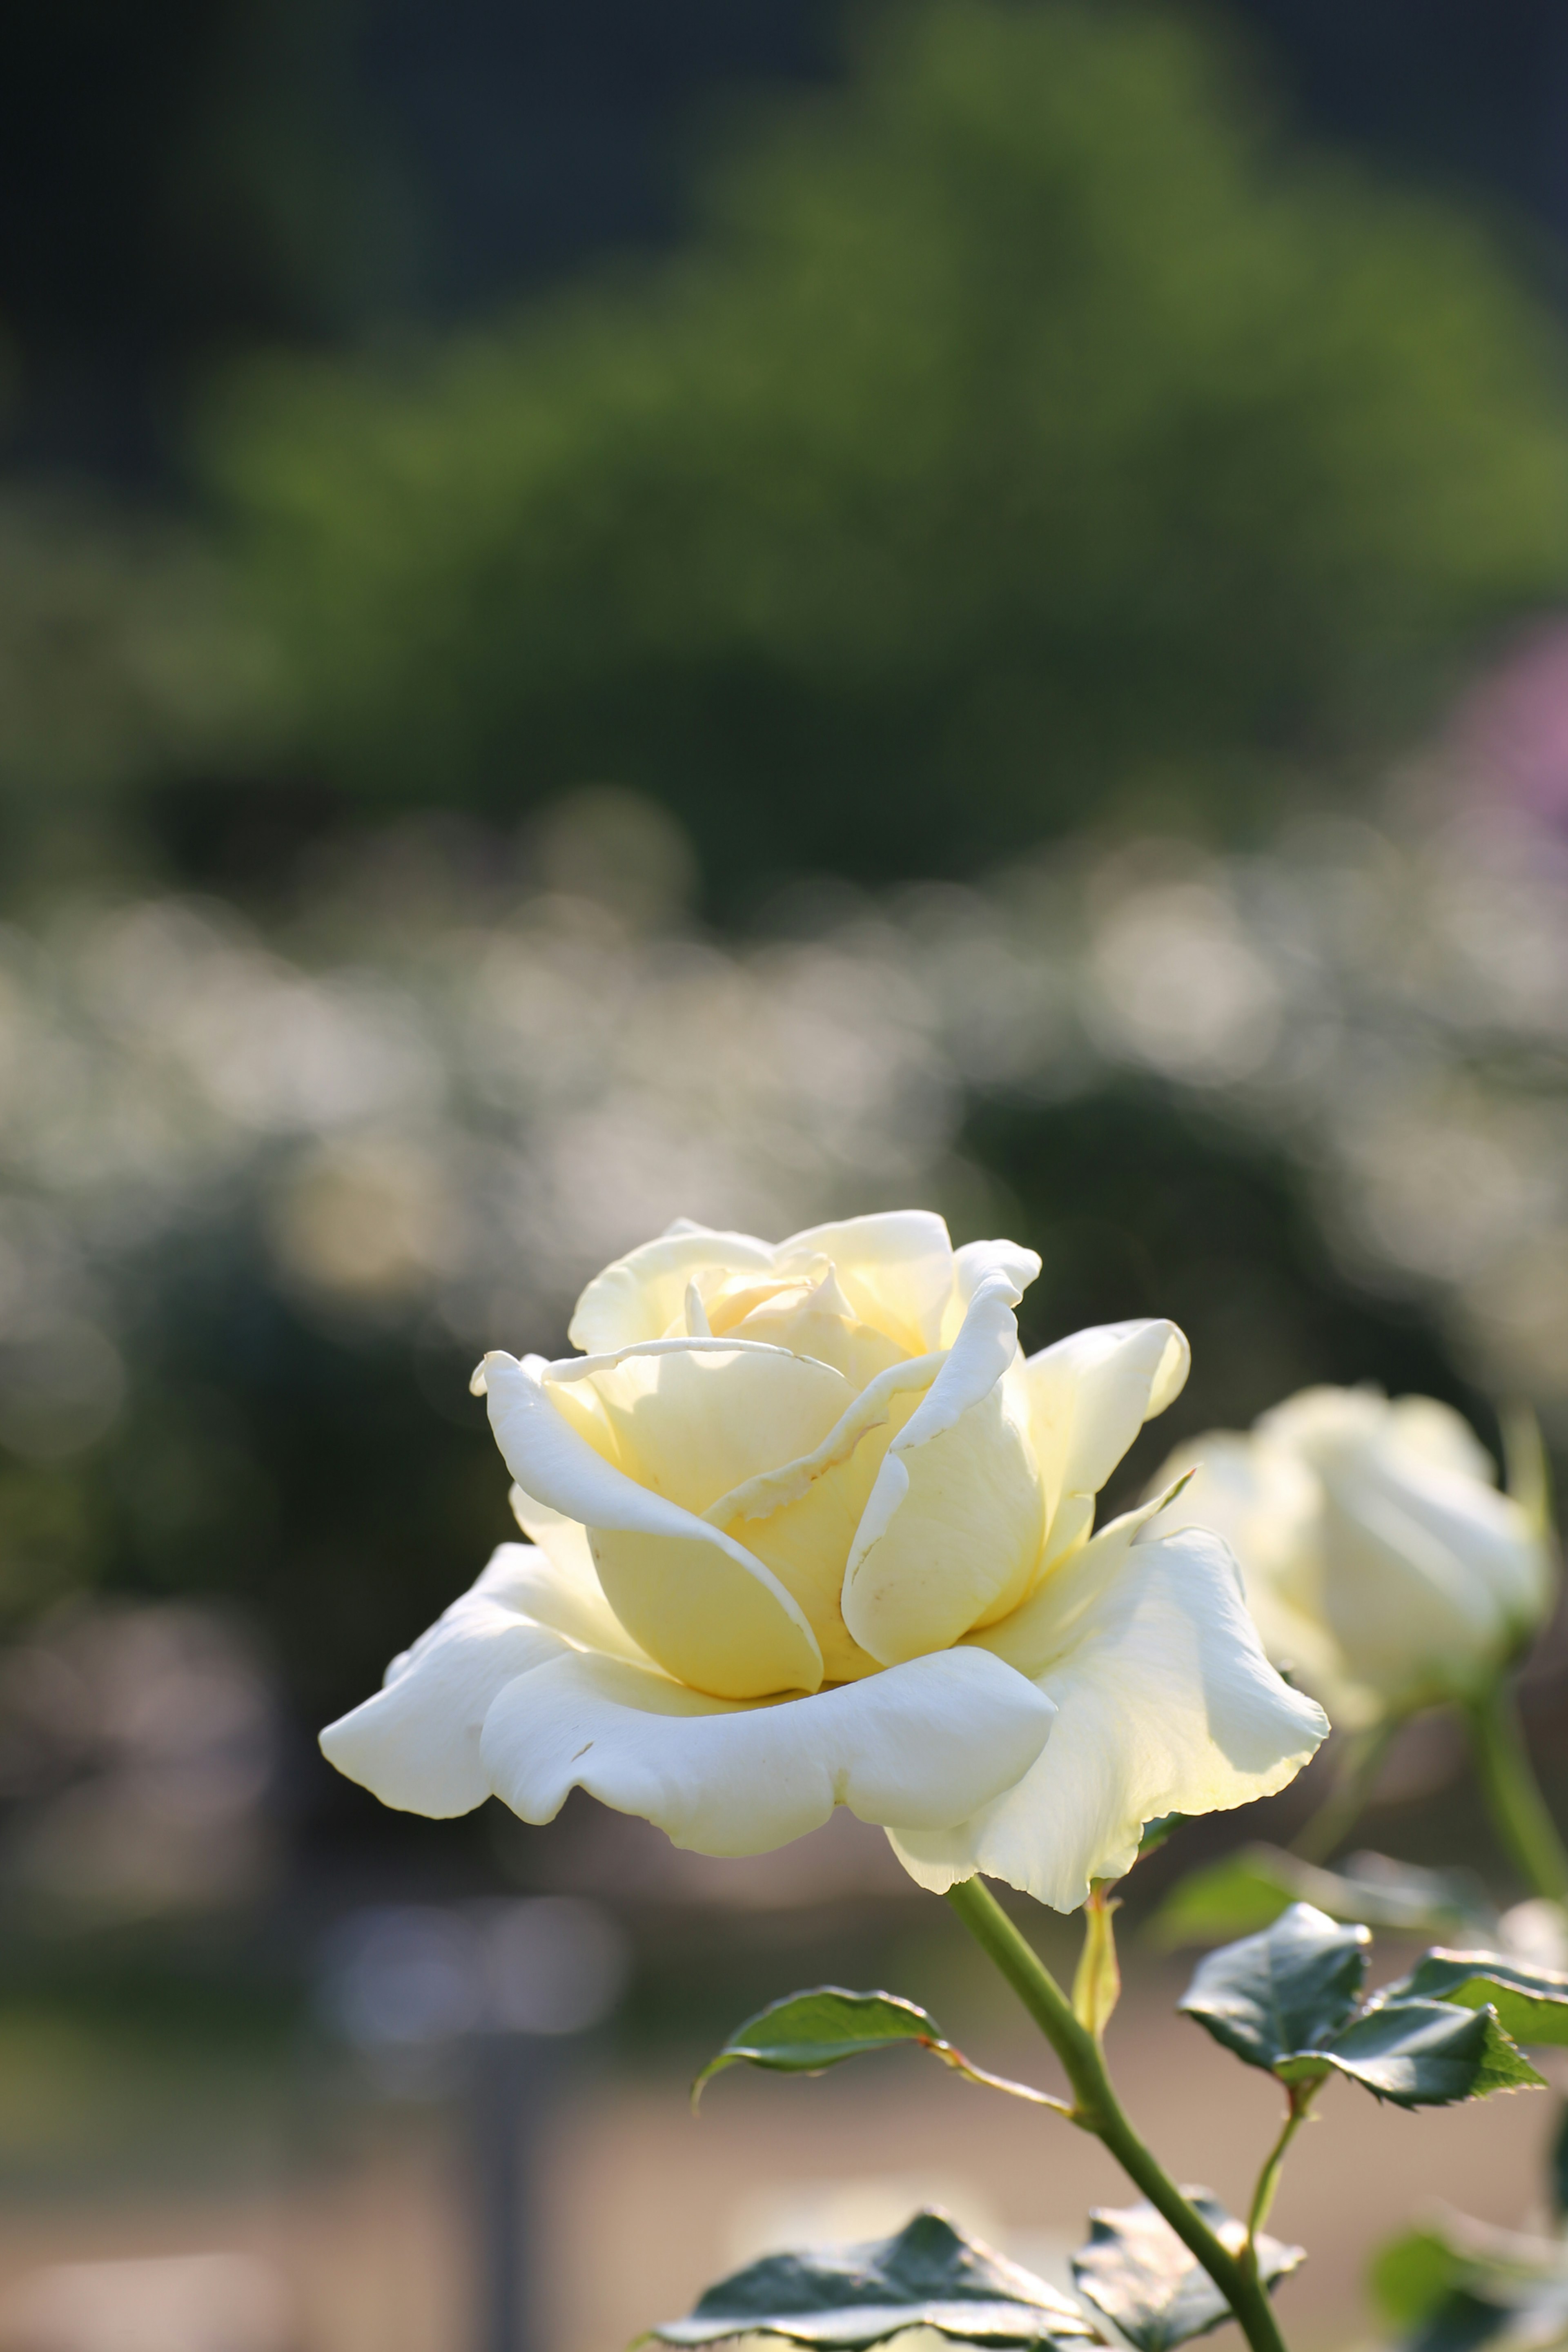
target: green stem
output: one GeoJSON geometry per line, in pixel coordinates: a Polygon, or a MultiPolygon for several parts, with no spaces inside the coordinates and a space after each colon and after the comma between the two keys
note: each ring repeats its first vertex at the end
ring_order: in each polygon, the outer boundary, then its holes
{"type": "Polygon", "coordinates": [[[1324,1864],[1344,1842],[1367,1804],[1377,1774],[1395,1731],[1400,1727],[1397,1722],[1388,1721],[1352,1738],[1331,1792],[1292,1843],[1290,1851],[1307,1862],[1324,1864]]]}
{"type": "Polygon", "coordinates": [[[1467,1709],[1478,1774],[1496,1828],[1534,1893],[1560,1903],[1568,1902],[1568,1854],[1541,1790],[1529,1758],[1515,1696],[1509,1677],[1501,1676],[1488,1695],[1467,1709]]]}
{"type": "Polygon", "coordinates": [[[953,1886],[945,1898],[1021,1998],[1059,2058],[1074,2094],[1073,2120],[1100,2141],[1176,2233],[1217,2287],[1241,2326],[1253,2352],[1286,2352],[1267,2294],[1244,2261],[1230,2252],[1186,2200],[1135,2132],[1116,2098],[1097,2039],[1076,2017],[1068,1997],[984,1884],[978,1876],[953,1886]]]}
{"type": "Polygon", "coordinates": [[[1308,2116],[1316,2085],[1288,2086],[1288,2111],[1284,2125],[1259,2173],[1247,2218],[1247,2242],[1242,2260],[1257,2273],[1256,2242],[1270,2213],[1287,2151],[1298,2129],[1308,2116]]]}

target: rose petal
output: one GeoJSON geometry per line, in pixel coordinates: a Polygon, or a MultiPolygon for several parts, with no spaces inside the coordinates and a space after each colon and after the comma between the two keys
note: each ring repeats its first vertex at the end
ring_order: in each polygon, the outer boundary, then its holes
{"type": "Polygon", "coordinates": [[[1190,1527],[1205,1528],[1227,1544],[1241,1569],[1247,1607],[1272,1663],[1303,1678],[1324,1699],[1336,1723],[1364,1717],[1367,1699],[1352,1696],[1342,1653],[1321,1621],[1321,1487],[1314,1474],[1289,1449],[1253,1435],[1221,1431],[1208,1433],[1175,1447],[1147,1491],[1152,1497],[1186,1472],[1194,1474],[1162,1517],[1162,1533],[1190,1527]]]}
{"type": "Polygon", "coordinates": [[[944,1312],[942,1329],[943,1344],[951,1344],[961,1328],[981,1281],[990,1273],[1003,1273],[1020,1296],[1039,1276],[1042,1262],[1037,1253],[1003,1238],[968,1243],[954,1252],[952,1293],[944,1312]]]}
{"type": "Polygon", "coordinates": [[[597,1398],[616,1443],[616,1461],[631,1478],[696,1514],[744,1482],[816,1449],[856,1400],[848,1381],[826,1364],[775,1345],[700,1340],[667,1342],[591,1361],[596,1368],[581,1373],[572,1362],[552,1367],[546,1392],[588,1386],[597,1398]]]}
{"type": "Polygon", "coordinates": [[[601,1587],[586,1528],[540,1503],[514,1483],[508,1496],[513,1515],[531,1543],[546,1557],[557,1580],[547,1622],[583,1646],[647,1665],[651,1663],[647,1654],[634,1641],[613,1612],[601,1587]],[[570,1602],[571,1617],[563,1613],[570,1602]]]}
{"type": "Polygon", "coordinates": [[[1064,1912],[1084,1902],[1091,1879],[1119,1877],[1132,1864],[1145,1822],[1168,1812],[1197,1813],[1234,1807],[1285,1786],[1329,1729],[1322,1709],[1282,1682],[1268,1663],[1242,1600],[1239,1570],[1225,1545],[1201,1529],[1145,1536],[1122,1549],[1111,1544],[1113,1526],[1049,1579],[1061,1619],[1063,1647],[1036,1679],[1059,1707],[1049,1745],[1027,1776],[954,1832],[895,1831],[892,1840],[901,1861],[921,1885],[939,1892],[977,1872],[1001,1879],[1064,1912]]]}
{"type": "Polygon", "coordinates": [[[567,1651],[582,1632],[581,1587],[536,1549],[510,1543],[499,1548],[475,1585],[389,1667],[384,1689],[323,1730],[319,1742],[329,1761],[390,1807],[446,1819],[472,1811],[491,1792],[480,1758],[479,1736],[496,1695],[514,1677],[567,1651]]]}
{"type": "Polygon", "coordinates": [[[743,1699],[789,1689],[815,1689],[822,1679],[822,1655],[805,1613],[775,1576],[734,1539],[670,1500],[634,1482],[606,1460],[555,1410],[554,1393],[587,1385],[546,1381],[532,1364],[521,1364],[498,1351],[486,1357],[484,1367],[491,1423],[507,1465],[524,1492],[587,1528],[601,1586],[616,1616],[636,1642],[670,1673],[720,1696],[743,1699]]]}
{"type": "Polygon", "coordinates": [[[781,1274],[820,1255],[831,1260],[840,1286],[858,1317],[897,1339],[909,1354],[919,1354],[940,1347],[942,1318],[953,1287],[953,1253],[944,1220],[931,1213],[910,1211],[865,1216],[817,1226],[791,1236],[777,1246],[774,1264],[781,1274]]]}
{"type": "MultiPolygon", "coordinates": [[[[1097,1495],[1146,1421],[1165,1409],[1183,1388],[1190,1367],[1190,1349],[1184,1334],[1169,1320],[1147,1319],[1090,1328],[1066,1338],[1029,1359],[1026,1367],[1035,1447],[1046,1482],[1048,1515],[1053,1523],[1065,1496],[1097,1495]]],[[[1047,1545],[1047,1559],[1064,1548],[1053,1538],[1047,1545]]]]}
{"type": "Polygon", "coordinates": [[[1550,1601],[1551,1568],[1547,1552],[1519,1505],[1491,1486],[1489,1462],[1456,1418],[1431,1400],[1404,1399],[1394,1404],[1370,1388],[1306,1390],[1259,1419],[1258,1439],[1287,1446],[1314,1472],[1322,1490],[1322,1615],[1357,1675],[1390,1701],[1404,1705],[1432,1692],[1474,1687],[1488,1679],[1504,1652],[1537,1622],[1550,1601]]]}
{"type": "Polygon", "coordinates": [[[942,1369],[884,1456],[849,1557],[843,1594],[844,1622],[861,1647],[888,1664],[949,1645],[968,1629],[1015,1605],[1036,1570],[1044,1530],[1043,1494],[1026,1425],[1027,1398],[1006,1377],[1016,1357],[1016,1288],[1005,1273],[991,1273],[982,1281],[942,1369]]]}
{"type": "Polygon", "coordinates": [[[683,1314],[686,1285],[700,1273],[716,1266],[731,1272],[771,1268],[774,1254],[769,1244],[747,1234],[711,1231],[681,1219],[668,1233],[627,1254],[595,1277],[580,1296],[568,1333],[571,1344],[587,1353],[611,1352],[635,1341],[662,1338],[683,1314]]]}
{"type": "Polygon", "coordinates": [[[557,1658],[506,1686],[490,1709],[481,1745],[495,1792],[527,1822],[552,1820],[573,1786],[582,1786],[608,1805],[657,1822],[677,1845],[713,1854],[742,1855],[771,1851],[826,1822],[837,1802],[870,1822],[915,1819],[934,1827],[973,1810],[1026,1773],[1047,1738],[1053,1709],[1031,1683],[980,1651],[962,1651],[924,1658],[852,1685],[763,1707],[731,1708],[615,1662],[577,1654],[557,1658]]]}

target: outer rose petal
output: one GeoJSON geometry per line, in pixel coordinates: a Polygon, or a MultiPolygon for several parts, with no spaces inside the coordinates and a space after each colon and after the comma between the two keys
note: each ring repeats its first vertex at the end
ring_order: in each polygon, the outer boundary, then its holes
{"type": "Polygon", "coordinates": [[[1135,1858],[1144,1822],[1172,1811],[1193,1813],[1234,1807],[1286,1785],[1325,1736],[1329,1724],[1320,1706],[1286,1685],[1268,1665],[1242,1600],[1239,1572],[1220,1540],[1196,1528],[1135,1541],[1116,1560],[1109,1544],[1114,1527],[1058,1570],[1044,1591],[1055,1591],[1065,1637],[1060,1654],[1036,1679],[1059,1709],[1048,1748],[1028,1775],[955,1831],[934,1833],[900,1826],[891,1834],[900,1860],[921,1884],[939,1892],[977,1872],[997,1877],[1066,1912],[1085,1901],[1091,1879],[1121,1876],[1135,1858]]]}
{"type": "Polygon", "coordinates": [[[572,1345],[588,1354],[614,1351],[630,1344],[664,1336],[682,1309],[687,1282],[707,1268],[721,1267],[733,1272],[771,1269],[774,1254],[770,1244],[746,1234],[710,1231],[680,1219],[666,1234],[632,1251],[597,1276],[581,1294],[567,1334],[572,1345]]]}
{"type": "Polygon", "coordinates": [[[749,1698],[792,1689],[816,1689],[823,1675],[821,1652],[801,1607],[775,1576],[732,1538],[667,1498],[638,1485],[605,1460],[559,1412],[538,1370],[495,1351],[483,1363],[490,1419],[503,1458],[523,1491],[586,1527],[605,1597],[635,1641],[679,1679],[724,1698],[749,1698]]]}
{"type": "MultiPolygon", "coordinates": [[[[1152,1318],[1090,1328],[1069,1336],[1029,1359],[1026,1367],[1031,1399],[1034,1442],[1047,1486],[1047,1509],[1053,1523],[1065,1498],[1095,1496],[1145,1422],[1163,1411],[1184,1387],[1190,1365],[1190,1349],[1184,1334],[1170,1321],[1152,1318]]],[[[1068,1548],[1053,1528],[1047,1549],[1050,1558],[1068,1548]]],[[[1073,1514],[1075,1537],[1083,1518],[1073,1514]]]]}
{"type": "Polygon", "coordinates": [[[781,1274],[822,1255],[832,1260],[841,1288],[857,1316],[896,1339],[912,1356],[940,1347],[942,1317],[953,1286],[953,1253],[944,1220],[931,1212],[908,1211],[864,1216],[807,1229],[779,1244],[774,1259],[781,1274]]]}
{"type": "Polygon", "coordinates": [[[726,1706],[647,1673],[584,1654],[562,1655],[507,1685],[490,1709],[483,1735],[483,1758],[495,1792],[526,1821],[552,1820],[573,1786],[582,1786],[609,1806],[652,1820],[679,1846],[721,1856],[771,1852],[825,1822],[839,1802],[868,1822],[915,1821],[932,1830],[982,1804],[1026,1773],[1052,1728],[1051,1702],[1023,1676],[978,1650],[921,1658],[863,1681],[802,1698],[745,1709],[726,1706]]]}
{"type": "Polygon", "coordinates": [[[1375,1701],[1352,1684],[1342,1652],[1322,1621],[1322,1496],[1319,1479],[1292,1450],[1255,1435],[1216,1430],[1177,1446],[1146,1491],[1152,1497],[1188,1470],[1195,1473],[1161,1517],[1162,1533],[1190,1527],[1205,1528],[1229,1545],[1242,1571],[1247,1603],[1271,1662],[1304,1678],[1342,1727],[1377,1711],[1375,1701]]]}
{"type": "Polygon", "coordinates": [[[1026,1590],[1039,1559],[1044,1524],[1042,1489],[1018,1396],[1005,1377],[1016,1358],[1016,1288],[1004,1272],[984,1278],[945,1362],[906,1425],[891,1439],[850,1551],[844,1584],[843,1614],[850,1634],[867,1652],[889,1664],[950,1645],[971,1628],[1012,1607],[1026,1590]]]}
{"type": "Polygon", "coordinates": [[[471,1811],[491,1792],[489,1780],[479,1756],[479,1734],[494,1696],[514,1677],[570,1651],[573,1637],[583,1634],[581,1585],[531,1548],[510,1543],[499,1548],[475,1585],[389,1667],[384,1689],[322,1731],[319,1742],[329,1761],[390,1807],[446,1819],[471,1811]]]}
{"type": "Polygon", "coordinates": [[[986,1274],[1003,1273],[1020,1295],[1038,1277],[1042,1262],[1037,1253],[1004,1238],[968,1243],[954,1252],[954,1276],[952,1296],[944,1311],[942,1343],[949,1346],[960,1331],[976,1290],[986,1274]]]}

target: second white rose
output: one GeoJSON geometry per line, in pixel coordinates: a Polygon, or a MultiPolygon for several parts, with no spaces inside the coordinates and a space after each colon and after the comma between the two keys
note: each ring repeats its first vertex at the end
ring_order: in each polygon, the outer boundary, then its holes
{"type": "Polygon", "coordinates": [[[1213,1432],[1173,1451],[1151,1492],[1195,1465],[1196,1474],[1169,1511],[1167,1524],[1205,1525],[1226,1537],[1243,1569],[1249,1605],[1271,1657],[1321,1696],[1335,1722],[1351,1728],[1447,1699],[1478,1700],[1544,1619],[1554,1594],[1554,1565],[1548,1539],[1517,1502],[1497,1489],[1494,1464],[1465,1421],[1448,1406],[1419,1395],[1391,1400],[1373,1387],[1308,1389],[1263,1414],[1248,1433],[1213,1432]]]}

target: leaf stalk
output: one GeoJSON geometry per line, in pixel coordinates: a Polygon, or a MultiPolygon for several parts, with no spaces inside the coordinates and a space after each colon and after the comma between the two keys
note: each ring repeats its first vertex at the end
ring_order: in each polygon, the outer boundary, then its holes
{"type": "Polygon", "coordinates": [[[1287,2085],[1288,2108],[1284,2124],[1260,2170],[1247,2216],[1246,2242],[1241,2260],[1256,2278],[1258,2267],[1257,2241],[1270,2214],[1288,2149],[1298,2129],[1308,2117],[1317,2084],[1305,2083],[1287,2085]]]}

